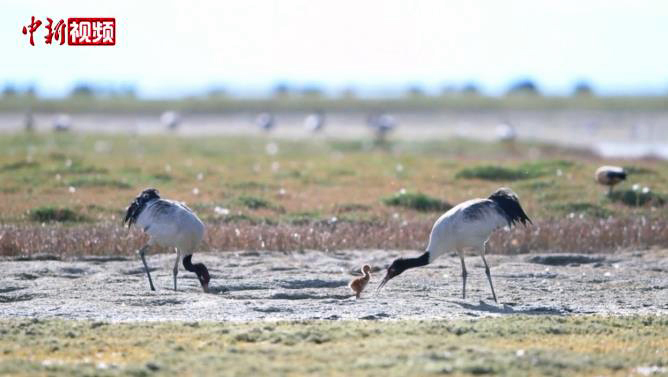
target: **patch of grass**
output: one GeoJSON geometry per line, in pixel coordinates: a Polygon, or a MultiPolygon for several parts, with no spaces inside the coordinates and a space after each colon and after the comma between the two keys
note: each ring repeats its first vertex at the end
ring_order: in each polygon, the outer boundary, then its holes
{"type": "Polygon", "coordinates": [[[152,175],[151,178],[161,183],[164,183],[172,181],[173,177],[169,174],[165,173],[158,173],[152,175]]]}
{"type": "Polygon", "coordinates": [[[65,165],[57,168],[52,171],[53,173],[66,174],[108,174],[108,169],[91,165],[87,165],[83,163],[79,160],[67,160],[65,165]]]}
{"type": "Polygon", "coordinates": [[[243,181],[241,182],[229,183],[228,186],[233,189],[242,190],[258,190],[265,191],[271,189],[275,189],[277,186],[269,184],[263,182],[251,181],[243,181]]]}
{"type": "Polygon", "coordinates": [[[403,190],[390,197],[383,199],[383,202],[387,205],[392,206],[396,206],[413,209],[419,211],[425,212],[438,211],[446,211],[452,207],[452,205],[437,198],[432,197],[420,192],[408,192],[403,190]]]}
{"type": "Polygon", "coordinates": [[[128,189],[134,187],[127,182],[110,178],[101,177],[95,176],[86,176],[70,180],[67,183],[68,186],[79,187],[109,187],[121,189],[128,189]]]}
{"type": "Polygon", "coordinates": [[[351,176],[355,176],[356,172],[351,169],[337,168],[330,171],[329,170],[329,175],[335,177],[351,176]]]}
{"type": "Polygon", "coordinates": [[[663,206],[666,200],[664,195],[651,191],[645,192],[638,190],[626,189],[628,190],[615,190],[608,196],[610,200],[624,204],[633,207],[640,207],[648,204],[656,207],[663,206]]]}
{"type": "Polygon", "coordinates": [[[0,171],[12,171],[29,168],[36,168],[40,166],[39,162],[33,161],[22,160],[16,162],[5,164],[0,167],[0,171]]]}
{"type": "Polygon", "coordinates": [[[245,223],[256,224],[261,223],[261,220],[253,216],[241,213],[233,213],[235,214],[230,214],[223,217],[222,220],[225,223],[245,223]]]}
{"type": "Polygon", "coordinates": [[[658,173],[654,170],[648,168],[635,166],[623,166],[624,170],[630,175],[654,175],[658,173]]]}
{"type": "Polygon", "coordinates": [[[43,222],[79,222],[87,220],[85,217],[68,208],[42,207],[31,210],[29,216],[32,221],[43,222]]]}
{"type": "Polygon", "coordinates": [[[518,169],[502,167],[502,166],[485,165],[464,169],[458,172],[455,176],[455,178],[472,179],[478,179],[494,181],[511,181],[530,178],[527,173],[518,169]]]}
{"type": "Polygon", "coordinates": [[[289,213],[281,217],[281,220],[287,223],[294,225],[305,225],[313,223],[321,219],[321,214],[317,212],[313,211],[306,211],[302,212],[289,213]]]}
{"type": "Polygon", "coordinates": [[[307,174],[301,170],[293,169],[289,169],[291,170],[284,170],[280,171],[277,173],[275,173],[275,177],[279,179],[308,179],[308,174],[307,174]]]}
{"type": "Polygon", "coordinates": [[[344,203],[340,204],[337,204],[334,209],[335,212],[341,214],[339,213],[358,212],[365,212],[371,210],[371,207],[367,205],[355,203],[344,203]]]}
{"type": "Polygon", "coordinates": [[[267,200],[259,197],[249,196],[241,196],[237,199],[240,204],[246,207],[253,210],[267,208],[272,208],[271,203],[267,200]]]}
{"type": "Polygon", "coordinates": [[[595,204],[584,202],[576,202],[572,203],[563,203],[552,205],[549,207],[563,213],[570,213],[583,214],[594,217],[599,218],[606,218],[612,215],[613,212],[605,208],[595,204]]]}
{"type": "Polygon", "coordinates": [[[0,374],[7,375],[157,375],[186,370],[196,375],[246,375],[412,376],[451,374],[459,376],[484,374],[548,376],[569,375],[636,375],[638,367],[655,367],[664,374],[668,357],[668,319],[664,316],[636,316],[622,317],[580,316],[568,317],[515,315],[466,321],[427,320],[415,321],[346,321],[212,322],[186,323],[180,322],[116,323],[76,321],[13,319],[0,321],[0,374]]]}
{"type": "Polygon", "coordinates": [[[537,178],[556,173],[557,169],[564,169],[572,166],[572,162],[568,161],[557,160],[553,161],[542,161],[523,164],[516,168],[492,165],[483,165],[461,170],[455,175],[455,178],[472,179],[477,179],[493,181],[511,181],[537,178]]]}

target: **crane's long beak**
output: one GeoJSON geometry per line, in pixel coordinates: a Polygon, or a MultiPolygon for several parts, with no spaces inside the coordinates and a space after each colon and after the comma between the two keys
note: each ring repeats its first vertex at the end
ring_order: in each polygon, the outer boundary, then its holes
{"type": "Polygon", "coordinates": [[[378,286],[376,290],[376,294],[378,294],[380,291],[391,278],[389,271],[384,278],[378,286]]]}
{"type": "Polygon", "coordinates": [[[209,293],[209,290],[208,283],[204,284],[202,284],[203,291],[206,293],[209,293]]]}

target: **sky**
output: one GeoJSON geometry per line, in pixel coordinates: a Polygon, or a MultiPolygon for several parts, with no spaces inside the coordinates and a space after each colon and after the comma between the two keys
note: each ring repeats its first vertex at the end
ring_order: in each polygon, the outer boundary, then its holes
{"type": "Polygon", "coordinates": [[[410,0],[335,0],[151,1],[25,0],[0,2],[0,84],[36,85],[40,94],[50,96],[65,95],[75,83],[84,81],[110,86],[133,85],[143,97],[169,97],[197,94],[213,86],[222,86],[234,94],[259,94],[281,81],[301,85],[319,85],[331,91],[352,87],[380,94],[415,84],[436,92],[446,84],[478,83],[487,94],[500,94],[515,80],[527,77],[535,80],[545,93],[568,94],[577,80],[586,79],[600,94],[668,94],[668,0],[621,0],[617,1],[577,0],[544,1],[526,0],[486,1],[410,0]],[[46,45],[43,39],[44,25],[37,33],[34,48],[20,31],[33,15],[40,20],[74,17],[116,17],[118,42],[113,47],[86,47],[46,45]]]}

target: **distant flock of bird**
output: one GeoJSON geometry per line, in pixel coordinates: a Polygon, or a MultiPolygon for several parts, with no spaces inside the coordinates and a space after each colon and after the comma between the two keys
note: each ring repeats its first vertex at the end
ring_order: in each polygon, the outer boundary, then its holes
{"type": "MultiPolygon", "coordinates": [[[[388,114],[381,113],[369,115],[366,122],[368,127],[378,141],[385,141],[388,135],[396,128],[398,123],[394,117],[388,114]]],[[[318,110],[307,115],[304,119],[303,123],[305,131],[315,134],[323,131],[326,124],[326,117],[324,111],[318,110]]],[[[161,124],[169,131],[177,131],[183,121],[182,115],[178,112],[170,110],[162,113],[159,118],[161,124]]],[[[277,124],[275,116],[271,113],[267,112],[262,112],[257,115],[254,122],[258,129],[263,132],[268,133],[274,130],[277,124]]],[[[70,116],[66,114],[57,114],[53,119],[53,130],[56,132],[66,132],[72,130],[72,121],[70,116]]],[[[31,111],[25,113],[24,124],[25,131],[33,131],[35,127],[34,117],[31,111]]]]}
{"type": "MultiPolygon", "coordinates": [[[[384,113],[373,113],[368,116],[366,120],[366,124],[368,128],[374,136],[377,142],[385,142],[389,134],[397,128],[398,122],[394,116],[384,113]]],[[[307,115],[304,119],[303,123],[305,131],[315,134],[324,130],[326,123],[326,117],[324,111],[318,110],[307,115]]],[[[170,110],[162,113],[159,118],[161,124],[169,131],[177,131],[183,121],[182,115],[176,111],[170,110]]],[[[508,122],[502,122],[496,126],[495,133],[497,141],[508,143],[513,141],[517,138],[517,133],[514,127],[508,122]]],[[[258,129],[263,132],[268,133],[272,131],[276,128],[277,124],[275,116],[269,112],[262,112],[257,115],[254,122],[258,129]]],[[[72,121],[70,116],[66,114],[57,114],[53,119],[53,130],[57,132],[66,132],[72,130],[72,121]]],[[[28,131],[33,131],[35,127],[34,117],[31,111],[27,111],[24,118],[24,128],[28,131]]]]}
{"type": "MultiPolygon", "coordinates": [[[[498,303],[489,266],[485,257],[488,250],[488,240],[494,231],[503,227],[512,227],[517,224],[525,226],[532,223],[522,207],[518,195],[510,189],[502,187],[493,192],[489,197],[472,199],[458,204],[439,217],[432,227],[425,252],[417,257],[395,259],[389,266],[384,277],[376,289],[377,294],[391,280],[410,269],[427,265],[446,253],[457,252],[461,261],[462,291],[462,299],[466,298],[467,271],[464,258],[464,250],[477,250],[483,262],[493,299],[498,303]]],[[[204,224],[190,208],[178,201],[161,198],[157,189],[149,188],[141,192],[127,207],[123,223],[143,230],[149,237],[148,243],[137,251],[143,263],[151,291],[155,289],[144,254],[154,245],[176,249],[176,257],[173,270],[173,287],[177,291],[177,278],[180,260],[186,271],[195,273],[204,292],[209,292],[210,275],[206,266],[201,263],[192,264],[192,257],[203,238],[205,230],[204,224]]],[[[604,166],[596,170],[594,178],[597,182],[610,188],[627,178],[623,168],[611,166],[604,166]]],[[[371,266],[365,265],[361,268],[362,276],[351,281],[349,287],[358,299],[371,279],[371,266]]]]}

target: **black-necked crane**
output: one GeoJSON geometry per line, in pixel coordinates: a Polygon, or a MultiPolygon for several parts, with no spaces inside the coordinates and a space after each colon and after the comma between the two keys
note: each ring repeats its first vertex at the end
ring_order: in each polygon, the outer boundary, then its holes
{"type": "Polygon", "coordinates": [[[53,127],[54,131],[59,132],[65,132],[70,130],[71,126],[71,119],[69,115],[65,114],[58,114],[54,119],[53,123],[53,127]]]}
{"type": "Polygon", "coordinates": [[[275,121],[274,116],[270,113],[265,112],[258,114],[258,115],[255,120],[256,125],[260,128],[260,130],[267,132],[271,131],[275,126],[275,121]]]}
{"type": "Polygon", "coordinates": [[[515,141],[517,137],[517,133],[515,129],[511,124],[505,122],[497,125],[495,130],[496,138],[499,141],[505,143],[511,143],[515,141]]]}
{"type": "Polygon", "coordinates": [[[612,194],[613,187],[622,181],[626,180],[627,176],[626,171],[622,167],[612,166],[602,166],[597,169],[594,176],[596,182],[602,185],[609,187],[608,195],[612,194]]]}
{"type": "Polygon", "coordinates": [[[519,222],[526,226],[526,222],[532,223],[521,207],[518,196],[511,190],[507,188],[499,188],[486,199],[479,198],[466,201],[450,209],[435,222],[430,235],[426,252],[417,258],[401,258],[394,260],[387,270],[386,275],[378,287],[377,292],[391,279],[399,275],[408,269],[427,265],[446,252],[456,251],[459,255],[462,267],[462,297],[466,299],[466,284],[467,272],[464,260],[464,250],[471,248],[479,250],[495,303],[497,300],[492,282],[490,270],[485,258],[487,250],[487,241],[494,230],[506,226],[510,227],[519,222]]]}
{"type": "Polygon", "coordinates": [[[166,111],[161,114],[160,121],[168,130],[173,131],[177,129],[181,123],[182,119],[181,115],[177,112],[173,111],[166,111]]]}
{"type": "Polygon", "coordinates": [[[370,279],[370,275],[371,267],[368,265],[364,265],[361,270],[364,276],[355,279],[350,282],[349,287],[356,295],[356,298],[359,299],[362,291],[364,290],[368,283],[370,279]]]}
{"type": "Polygon", "coordinates": [[[195,273],[204,291],[208,292],[210,277],[208,270],[203,263],[192,264],[192,255],[202,240],[205,229],[203,224],[193,211],[184,204],[179,202],[161,198],[157,189],[149,188],[142,191],[128,207],[124,221],[129,226],[135,225],[149,235],[149,242],[138,251],[145,268],[151,290],[155,290],[145,258],[146,251],[152,246],[156,245],[164,247],[171,247],[176,249],[176,259],[173,270],[174,290],[177,290],[178,265],[183,252],[183,266],[187,271],[195,273]]]}
{"type": "Polygon", "coordinates": [[[308,115],[304,120],[304,127],[306,131],[314,133],[318,132],[323,130],[325,125],[325,115],[323,111],[318,111],[308,115]]]}
{"type": "Polygon", "coordinates": [[[386,140],[387,135],[397,127],[397,123],[396,119],[392,116],[387,114],[381,114],[379,115],[372,115],[367,118],[367,123],[368,125],[374,133],[377,141],[382,142],[386,140]]]}

